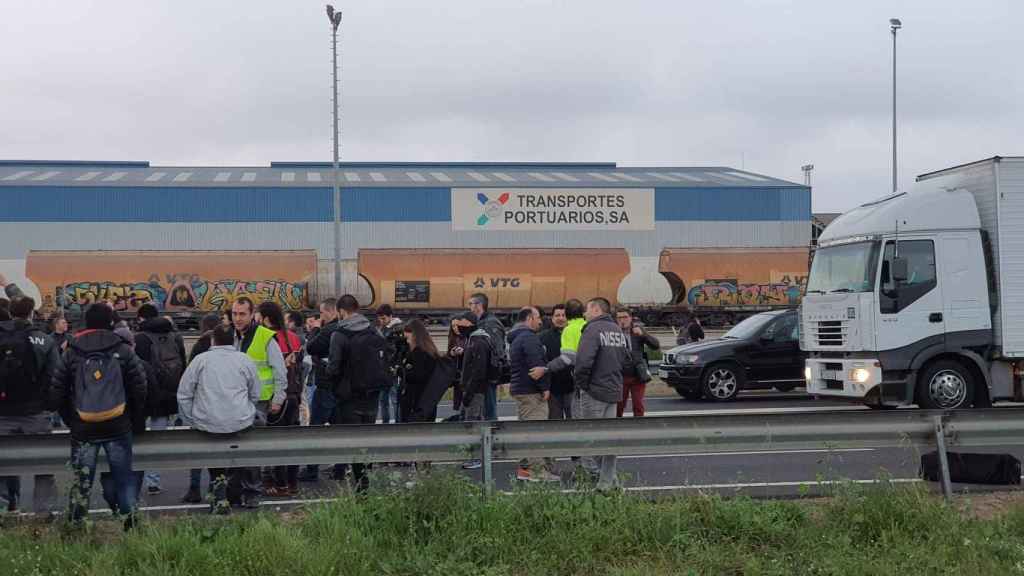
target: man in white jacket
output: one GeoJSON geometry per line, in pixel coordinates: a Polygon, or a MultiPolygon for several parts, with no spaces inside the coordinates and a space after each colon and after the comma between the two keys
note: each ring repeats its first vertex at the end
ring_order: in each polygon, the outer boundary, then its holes
{"type": "MultiPolygon", "coordinates": [[[[260,399],[261,385],[255,365],[247,355],[234,349],[234,334],[231,327],[219,326],[213,331],[211,349],[197,356],[183,374],[177,393],[180,416],[194,429],[217,435],[234,435],[249,429],[258,421],[257,403],[260,399]]],[[[258,507],[261,494],[258,469],[248,468],[210,469],[210,477],[213,482],[213,513],[229,514],[231,506],[258,507]]]]}

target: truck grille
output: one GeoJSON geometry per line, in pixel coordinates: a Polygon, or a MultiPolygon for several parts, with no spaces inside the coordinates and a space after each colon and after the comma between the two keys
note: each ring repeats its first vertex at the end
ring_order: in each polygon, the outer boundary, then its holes
{"type": "Polygon", "coordinates": [[[818,345],[823,347],[828,346],[840,347],[846,345],[847,335],[847,322],[840,320],[832,320],[828,321],[821,321],[817,322],[816,338],[818,345]]]}

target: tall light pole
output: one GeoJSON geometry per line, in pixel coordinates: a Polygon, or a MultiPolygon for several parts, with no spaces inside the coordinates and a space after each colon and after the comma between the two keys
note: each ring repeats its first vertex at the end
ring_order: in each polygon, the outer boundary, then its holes
{"type": "Polygon", "coordinates": [[[899,19],[894,18],[889,20],[893,42],[892,87],[892,189],[893,193],[897,192],[898,185],[897,180],[897,130],[896,107],[896,43],[897,31],[903,26],[899,19]]]}
{"type": "Polygon", "coordinates": [[[334,288],[335,296],[341,296],[341,201],[339,175],[339,125],[338,92],[337,34],[338,28],[342,19],[342,11],[335,11],[334,6],[327,4],[326,11],[332,27],[332,36],[333,112],[333,195],[334,217],[334,288]]]}
{"type": "Polygon", "coordinates": [[[806,187],[811,187],[811,175],[814,168],[814,164],[807,164],[800,167],[804,174],[804,183],[806,187]]]}

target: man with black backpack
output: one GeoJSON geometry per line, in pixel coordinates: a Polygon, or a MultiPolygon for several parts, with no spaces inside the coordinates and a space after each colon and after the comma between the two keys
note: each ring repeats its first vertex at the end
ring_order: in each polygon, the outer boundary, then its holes
{"type": "Polygon", "coordinates": [[[497,420],[497,389],[499,385],[510,382],[510,366],[507,343],[507,333],[504,325],[494,314],[489,311],[489,297],[483,293],[474,293],[469,300],[469,309],[477,318],[477,327],[488,333],[493,352],[491,360],[496,369],[489,385],[484,391],[485,395],[484,416],[486,420],[497,420]]]}
{"type": "MultiPolygon", "coordinates": [[[[187,361],[183,338],[169,319],[159,316],[159,311],[155,305],[147,303],[141,306],[138,311],[139,326],[135,339],[135,351],[138,357],[152,366],[156,375],[156,386],[151,386],[148,401],[147,411],[149,429],[162,430],[167,428],[171,417],[178,412],[176,396],[179,383],[186,367],[187,361]]],[[[144,483],[149,494],[154,495],[161,493],[160,474],[156,471],[150,471],[145,474],[144,483]]]]}
{"type": "MultiPolygon", "coordinates": [[[[36,302],[30,297],[22,297],[15,300],[10,307],[11,320],[0,322],[0,435],[27,434],[47,434],[51,432],[50,416],[45,411],[46,397],[50,382],[61,361],[56,345],[52,339],[32,326],[32,316],[36,302]]],[[[53,510],[57,495],[54,475],[36,475],[34,481],[33,511],[39,513],[53,510]]],[[[20,477],[6,477],[8,501],[7,509],[12,512],[18,509],[20,494],[20,477]]]]}
{"type": "Polygon", "coordinates": [[[141,364],[129,344],[113,332],[116,316],[112,308],[102,303],[94,303],[87,308],[84,316],[86,329],[76,334],[54,376],[49,395],[49,407],[58,411],[70,429],[73,482],[70,500],[70,521],[79,524],[87,513],[91,490],[95,477],[99,450],[104,449],[111,471],[118,511],[126,515],[125,530],[133,526],[137,497],[135,477],[132,470],[132,430],[144,431],[144,412],[147,390],[147,379],[141,364]]]}
{"type": "MultiPolygon", "coordinates": [[[[333,388],[337,402],[333,423],[338,424],[372,424],[376,422],[380,392],[390,387],[392,382],[387,361],[387,342],[366,317],[359,313],[359,302],[351,295],[345,295],[338,299],[337,306],[341,319],[331,338],[329,360],[326,375],[333,388]]],[[[353,484],[357,492],[365,492],[370,484],[367,475],[368,464],[352,464],[353,484]]]]}

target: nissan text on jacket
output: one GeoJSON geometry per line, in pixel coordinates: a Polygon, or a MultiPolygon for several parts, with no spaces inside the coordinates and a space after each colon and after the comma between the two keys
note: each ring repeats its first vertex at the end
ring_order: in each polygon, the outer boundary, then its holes
{"type": "Polygon", "coordinates": [[[49,409],[58,411],[70,430],[72,438],[80,442],[104,441],[119,437],[132,431],[140,432],[145,430],[145,410],[147,394],[147,377],[140,361],[126,341],[110,330],[85,330],[75,335],[64,356],[64,362],[59,364],[54,376],[49,396],[49,409]],[[74,405],[75,378],[79,368],[89,354],[110,351],[119,359],[127,404],[125,413],[106,422],[89,423],[81,421],[74,405]]]}
{"type": "Polygon", "coordinates": [[[577,388],[588,392],[594,398],[605,403],[616,403],[621,400],[623,387],[623,369],[629,355],[629,344],[627,335],[622,331],[610,315],[606,314],[587,322],[581,337],[574,370],[574,381],[577,388]]]}
{"type": "Polygon", "coordinates": [[[181,416],[193,428],[211,433],[235,433],[252,426],[256,413],[256,403],[260,401],[261,386],[255,365],[247,355],[236,350],[230,345],[212,347],[206,352],[196,357],[184,373],[177,394],[177,399],[181,416]]]}
{"type": "Polygon", "coordinates": [[[33,353],[34,382],[32,394],[16,399],[9,397],[5,400],[0,401],[0,416],[31,416],[41,413],[46,409],[48,392],[54,375],[60,368],[61,358],[58,347],[52,338],[36,328],[30,323],[24,320],[15,320],[0,322],[0,332],[20,332],[28,341],[33,353]]]}
{"type": "Polygon", "coordinates": [[[511,368],[511,395],[520,395],[540,394],[550,389],[549,379],[547,375],[536,381],[529,376],[529,371],[533,368],[546,366],[545,349],[538,334],[523,323],[517,323],[508,335],[510,349],[509,349],[511,368]]]}

